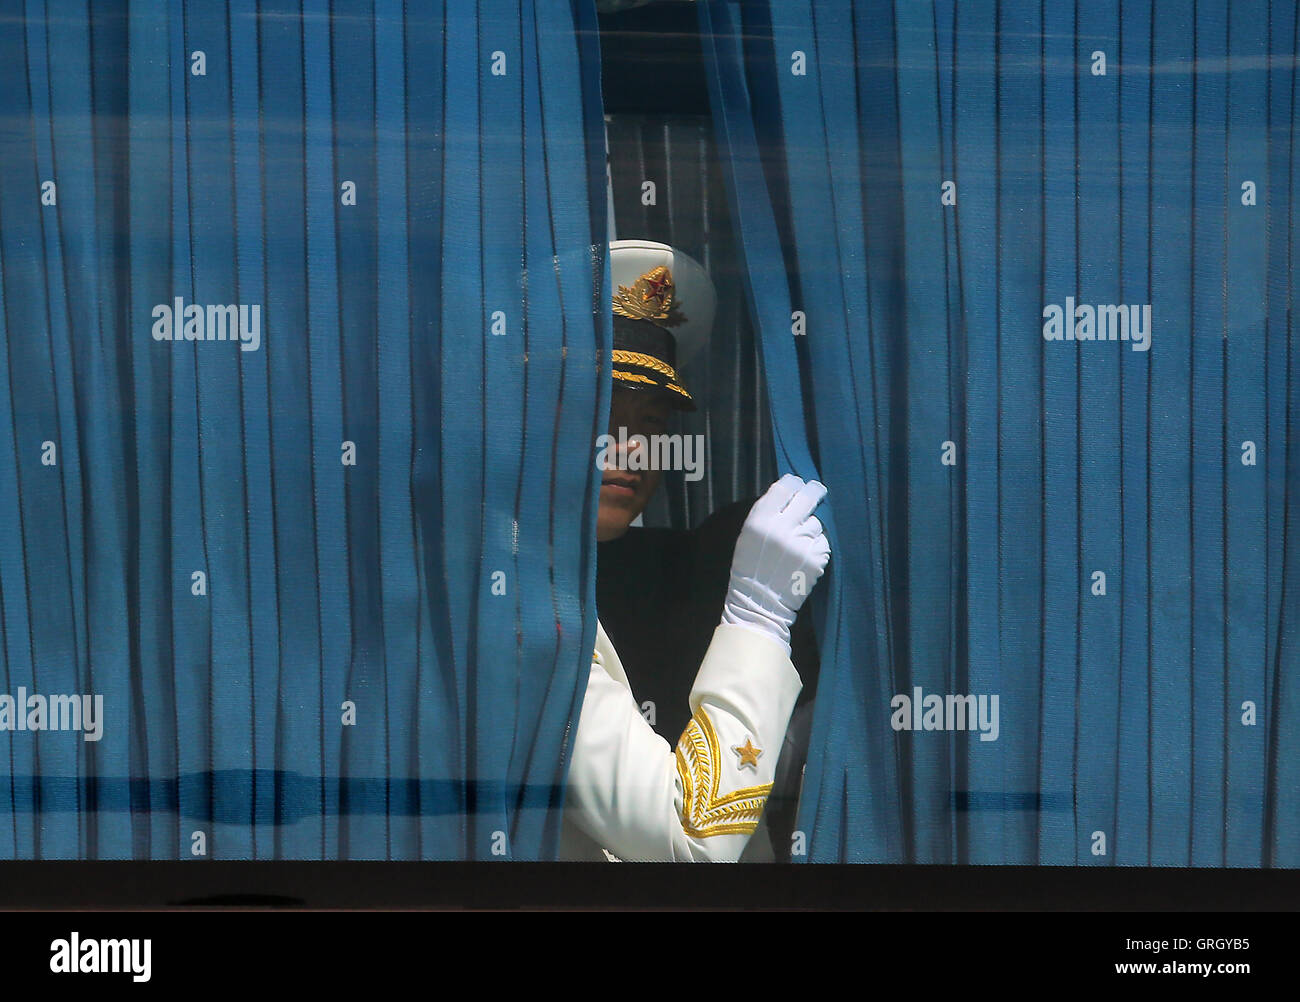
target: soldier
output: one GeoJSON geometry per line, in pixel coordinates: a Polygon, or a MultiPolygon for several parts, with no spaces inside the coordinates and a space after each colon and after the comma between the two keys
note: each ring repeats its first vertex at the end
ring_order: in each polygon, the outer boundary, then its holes
{"type": "Polygon", "coordinates": [[[645,468],[633,453],[666,432],[671,411],[695,407],[677,372],[678,347],[692,348],[710,333],[714,303],[712,284],[698,262],[666,245],[645,241],[616,241],[610,245],[614,318],[613,389],[609,435],[618,445],[605,450],[596,534],[601,545],[598,611],[610,607],[618,622],[616,638],[674,637],[678,640],[617,648],[600,620],[588,683],[573,745],[562,855],[566,858],[735,861],[747,847],[771,796],[786,730],[804,683],[791,660],[791,631],[798,610],[829,560],[829,545],[814,511],[826,493],[822,484],[785,475],[739,518],[724,519],[722,532],[706,534],[715,553],[726,547],[728,560],[678,560],[670,555],[707,553],[693,533],[658,538],[627,531],[657,488],[662,470],[645,468]],[[668,595],[697,596],[695,574],[725,566],[725,584],[672,615],[668,595]],[[663,693],[656,726],[677,734],[675,751],[642,714],[642,692],[663,693]],[[629,537],[642,537],[648,546],[606,552],[629,537]],[[712,617],[703,656],[692,637],[712,617]],[[686,575],[676,583],[662,573],[666,568],[686,575]]]}

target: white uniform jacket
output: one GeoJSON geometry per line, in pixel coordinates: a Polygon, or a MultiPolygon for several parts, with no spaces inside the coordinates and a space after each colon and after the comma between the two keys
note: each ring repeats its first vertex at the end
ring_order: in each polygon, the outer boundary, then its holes
{"type": "Polygon", "coordinates": [[[604,859],[609,855],[625,861],[736,861],[758,823],[770,792],[784,735],[802,683],[780,642],[746,626],[721,624],[716,629],[689,696],[693,717],[674,750],[645,721],[611,642],[598,621],[595,649],[574,742],[568,780],[561,857],[567,859],[604,859]]]}

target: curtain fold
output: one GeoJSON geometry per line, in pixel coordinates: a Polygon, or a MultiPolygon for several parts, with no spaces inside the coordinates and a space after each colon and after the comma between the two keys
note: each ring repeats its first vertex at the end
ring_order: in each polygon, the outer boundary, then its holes
{"type": "Polygon", "coordinates": [[[0,306],[0,652],[4,694],[102,695],[101,737],[53,727],[19,730],[0,699],[0,856],[7,858],[545,859],[555,856],[569,736],[594,635],[595,418],[609,408],[603,147],[594,8],[583,0],[404,5],[393,0],[134,1],[123,7],[29,1],[0,8],[0,306]]]}
{"type": "Polygon", "coordinates": [[[744,253],[782,469],[822,478],[836,527],[830,573],[812,597],[824,617],[822,671],[800,816],[812,861],[1281,866],[1300,864],[1296,632],[1297,356],[1293,341],[1297,15],[1287,4],[1121,0],[1099,3],[712,0],[699,6],[716,128],[744,253]]]}

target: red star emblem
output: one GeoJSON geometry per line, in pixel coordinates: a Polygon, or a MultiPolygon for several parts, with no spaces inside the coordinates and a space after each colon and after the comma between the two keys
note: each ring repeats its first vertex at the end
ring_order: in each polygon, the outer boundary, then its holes
{"type": "Polygon", "coordinates": [[[657,277],[650,275],[645,276],[646,291],[643,295],[643,301],[654,300],[662,306],[667,296],[671,294],[672,288],[671,278],[665,270],[657,277]]]}

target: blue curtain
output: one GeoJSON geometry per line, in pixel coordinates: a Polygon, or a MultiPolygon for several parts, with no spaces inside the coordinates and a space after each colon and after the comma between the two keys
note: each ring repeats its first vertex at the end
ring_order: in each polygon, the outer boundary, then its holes
{"type": "Polygon", "coordinates": [[[604,160],[594,8],[583,0],[515,0],[407,5],[393,0],[70,3],[0,3],[0,397],[0,694],[102,694],[102,737],[52,729],[0,731],[0,858],[552,858],[556,848],[569,730],[594,632],[594,440],[608,407],[604,160]]]}
{"type": "Polygon", "coordinates": [[[1300,351],[1294,338],[1298,17],[1294,4],[1216,0],[1105,0],[1101,2],[712,0],[699,7],[716,129],[747,269],[751,309],[761,337],[780,467],[828,484],[834,558],[814,598],[824,656],[800,817],[811,861],[1234,866],[1300,866],[1300,351]],[[999,730],[971,730],[954,717],[897,716],[897,696],[997,695],[999,730]]]}

